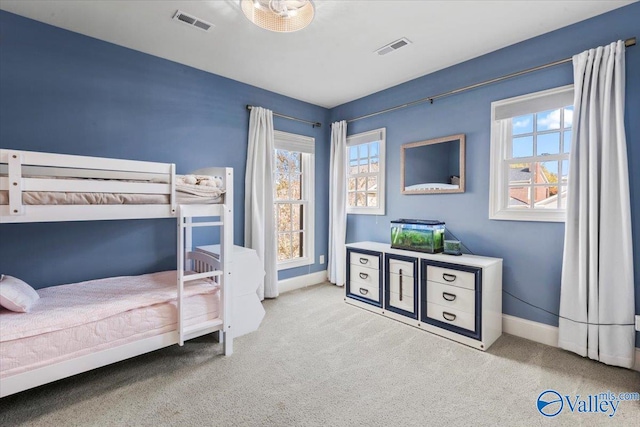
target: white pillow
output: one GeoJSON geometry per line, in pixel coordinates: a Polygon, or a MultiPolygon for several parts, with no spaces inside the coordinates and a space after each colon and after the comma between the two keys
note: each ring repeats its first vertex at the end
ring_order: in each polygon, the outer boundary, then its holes
{"type": "Polygon", "coordinates": [[[23,281],[12,276],[2,275],[0,278],[0,306],[15,312],[29,312],[33,304],[40,298],[38,294],[33,288],[23,281]]]}

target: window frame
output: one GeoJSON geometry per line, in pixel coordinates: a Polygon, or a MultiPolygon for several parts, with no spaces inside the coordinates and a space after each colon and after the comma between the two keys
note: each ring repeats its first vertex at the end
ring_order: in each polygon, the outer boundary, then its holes
{"type": "MultiPolygon", "coordinates": [[[[345,195],[346,199],[346,214],[376,215],[385,215],[386,203],[385,204],[386,184],[386,128],[382,128],[376,129],[348,136],[346,143],[346,152],[345,177],[347,190],[345,195]],[[350,177],[357,177],[359,174],[354,175],[350,174],[349,163],[349,151],[350,147],[371,143],[373,142],[379,142],[378,153],[379,162],[378,171],[375,175],[377,180],[377,189],[376,191],[378,203],[378,207],[360,206],[349,206],[349,198],[348,183],[350,177]]],[[[369,177],[375,174],[369,173],[369,177]]]]}
{"type": "MultiPolygon", "coordinates": [[[[508,204],[509,196],[509,165],[514,162],[510,155],[512,147],[512,136],[511,119],[521,115],[537,113],[553,109],[560,109],[573,104],[574,85],[573,84],[492,102],[491,107],[491,138],[490,163],[489,219],[498,220],[532,221],[545,222],[566,222],[566,208],[546,209],[535,209],[509,208],[508,204]],[[571,103],[559,106],[565,99],[571,99],[571,103]],[[507,112],[512,109],[512,113],[507,112]]],[[[534,152],[532,157],[522,157],[522,163],[529,163],[540,162],[545,160],[561,162],[570,158],[570,152],[564,153],[560,149],[561,153],[542,157],[534,152]]],[[[565,128],[561,127],[559,131],[562,139],[565,128]]],[[[558,181],[558,194],[562,187],[558,181]]],[[[529,191],[536,186],[528,185],[529,191]]],[[[538,131],[534,128],[534,132],[537,136],[538,131]]],[[[573,122],[571,130],[574,131],[573,122]]],[[[543,134],[547,131],[539,131],[543,134]]]]}
{"type": "MultiPolygon", "coordinates": [[[[298,152],[302,153],[301,165],[302,177],[301,200],[298,202],[303,205],[303,213],[302,217],[303,225],[303,237],[302,241],[303,249],[303,256],[301,257],[282,261],[277,261],[277,271],[311,265],[315,264],[315,196],[314,192],[315,188],[315,138],[281,131],[274,131],[274,162],[275,160],[275,150],[282,150],[298,152]],[[310,150],[306,153],[298,150],[303,149],[310,150]]],[[[274,218],[277,222],[276,205],[279,203],[275,193],[275,184],[274,187],[274,218]]],[[[276,235],[276,246],[278,241],[279,230],[276,223],[275,231],[276,235]]],[[[274,175],[279,172],[274,164],[274,175]]],[[[276,177],[274,176],[274,185],[276,181],[276,177]]]]}

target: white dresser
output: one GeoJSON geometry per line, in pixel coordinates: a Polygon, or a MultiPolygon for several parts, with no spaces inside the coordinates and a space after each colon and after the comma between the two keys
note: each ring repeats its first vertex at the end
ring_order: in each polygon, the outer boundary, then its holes
{"type": "MultiPolygon", "coordinates": [[[[233,249],[232,270],[233,277],[232,286],[233,291],[232,306],[232,320],[233,336],[238,337],[257,330],[266,313],[257,294],[257,290],[264,280],[265,273],[255,250],[234,245],[233,249]]],[[[197,246],[196,250],[219,258],[220,245],[197,246]]]]}
{"type": "Polygon", "coordinates": [[[502,333],[502,259],[467,255],[457,256],[424,253],[390,248],[389,244],[373,242],[347,243],[346,291],[345,302],[485,351],[502,333]]]}

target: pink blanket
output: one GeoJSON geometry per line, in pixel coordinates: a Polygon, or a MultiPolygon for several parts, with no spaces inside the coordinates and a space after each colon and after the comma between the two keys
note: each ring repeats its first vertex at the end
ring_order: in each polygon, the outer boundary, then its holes
{"type": "MultiPolygon", "coordinates": [[[[166,271],[157,273],[134,276],[115,277],[46,288],[38,291],[40,298],[29,313],[15,313],[3,309],[0,313],[0,342],[8,341],[73,327],[106,318],[127,311],[177,299],[177,280],[176,271],[166,271]]],[[[197,280],[185,284],[185,297],[198,294],[216,293],[220,286],[204,280],[197,280]]]]}

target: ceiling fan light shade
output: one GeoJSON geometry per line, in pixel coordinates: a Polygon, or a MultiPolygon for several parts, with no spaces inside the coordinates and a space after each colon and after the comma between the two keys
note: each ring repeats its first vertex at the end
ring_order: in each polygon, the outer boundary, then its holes
{"type": "Polygon", "coordinates": [[[260,27],[267,30],[277,32],[294,32],[302,29],[308,26],[314,18],[315,12],[313,3],[309,0],[241,0],[241,7],[244,14],[251,22],[260,27]]]}

